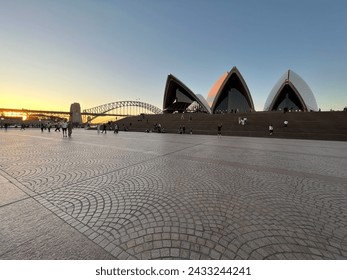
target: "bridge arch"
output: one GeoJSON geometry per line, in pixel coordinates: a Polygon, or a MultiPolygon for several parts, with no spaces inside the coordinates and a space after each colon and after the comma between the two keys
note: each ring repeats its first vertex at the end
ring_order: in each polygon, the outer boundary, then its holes
{"type": "Polygon", "coordinates": [[[83,114],[95,115],[88,120],[92,120],[101,115],[103,115],[108,112],[114,110],[122,108],[128,109],[124,112],[123,116],[131,116],[141,114],[139,113],[133,113],[140,110],[138,109],[143,109],[147,112],[151,112],[153,114],[161,114],[162,110],[159,108],[153,105],[144,102],[138,101],[116,101],[118,102],[113,102],[101,105],[91,108],[83,110],[83,114]],[[137,110],[131,109],[132,108],[137,108],[137,110]]]}

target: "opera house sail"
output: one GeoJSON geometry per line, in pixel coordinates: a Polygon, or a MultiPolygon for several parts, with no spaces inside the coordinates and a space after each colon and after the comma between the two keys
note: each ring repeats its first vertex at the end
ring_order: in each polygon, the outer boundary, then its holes
{"type": "Polygon", "coordinates": [[[211,108],[212,113],[222,113],[245,112],[249,112],[254,111],[254,106],[252,98],[248,87],[239,71],[236,67],[232,67],[231,71],[221,77],[216,83],[211,90],[208,96],[208,100],[209,102],[213,101],[211,108]]]}
{"type": "Polygon", "coordinates": [[[228,75],[228,72],[225,72],[215,83],[211,89],[207,97],[207,101],[210,107],[212,107],[213,102],[221,86],[225,80],[228,75]]]}
{"type": "Polygon", "coordinates": [[[310,88],[304,80],[297,74],[291,70],[287,70],[282,76],[275,85],[271,91],[267,99],[264,107],[264,111],[305,111],[303,112],[312,111],[318,111],[317,103],[313,93],[310,88]]]}
{"type": "Polygon", "coordinates": [[[169,74],[167,78],[164,95],[163,108],[163,113],[185,112],[188,108],[192,108],[191,104],[197,104],[194,107],[196,111],[211,113],[211,111],[208,105],[206,100],[200,95],[196,95],[184,84],[181,81],[171,74],[169,74]]]}

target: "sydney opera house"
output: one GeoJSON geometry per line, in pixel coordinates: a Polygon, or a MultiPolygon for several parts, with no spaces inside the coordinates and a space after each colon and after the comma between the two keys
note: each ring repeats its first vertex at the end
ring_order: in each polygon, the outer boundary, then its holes
{"type": "Polygon", "coordinates": [[[281,77],[275,85],[271,91],[265,103],[264,111],[270,111],[285,110],[289,109],[297,111],[318,111],[318,107],[313,93],[309,87],[303,79],[297,74],[291,70],[287,70],[281,77]]]}
{"type": "MultiPolygon", "coordinates": [[[[250,91],[243,77],[237,68],[233,67],[230,71],[223,74],[216,82],[211,89],[206,99],[202,96],[193,92],[183,83],[170,73],[167,78],[164,95],[163,110],[164,113],[186,112],[186,111],[195,112],[203,112],[211,114],[245,112],[251,112],[255,111],[254,105],[250,91]]],[[[264,111],[288,111],[288,110],[309,112],[310,111],[318,111],[318,107],[313,93],[305,81],[297,74],[290,69],[283,74],[270,92],[264,107],[264,111]]]]}

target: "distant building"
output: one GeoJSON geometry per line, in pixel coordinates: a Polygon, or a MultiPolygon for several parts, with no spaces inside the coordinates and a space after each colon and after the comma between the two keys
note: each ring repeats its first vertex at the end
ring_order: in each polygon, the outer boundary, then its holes
{"type": "Polygon", "coordinates": [[[72,105],[71,103],[70,110],[71,117],[70,119],[74,125],[78,125],[82,124],[81,108],[79,103],[73,103],[72,105]]]}
{"type": "MultiPolygon", "coordinates": [[[[213,114],[228,113],[243,113],[255,111],[254,105],[250,91],[246,83],[238,69],[234,66],[229,72],[225,72],[215,83],[211,89],[206,99],[202,96],[198,94],[194,94],[190,89],[173,75],[169,74],[167,78],[164,95],[163,112],[168,113],[196,111],[204,112],[213,114]]],[[[267,99],[264,107],[264,111],[302,111],[307,112],[319,110],[313,93],[305,81],[297,74],[291,70],[287,70],[274,86],[267,99]]]]}
{"type": "Polygon", "coordinates": [[[305,81],[297,74],[291,70],[287,70],[281,77],[275,85],[271,91],[267,99],[264,107],[264,111],[288,111],[288,110],[309,112],[310,111],[318,111],[318,108],[316,100],[312,91],[305,81]]]}

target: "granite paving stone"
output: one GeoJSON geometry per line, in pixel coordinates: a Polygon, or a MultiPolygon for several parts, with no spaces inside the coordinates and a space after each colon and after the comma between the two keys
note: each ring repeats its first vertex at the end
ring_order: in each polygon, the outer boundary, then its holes
{"type": "MultiPolygon", "coordinates": [[[[0,179],[0,206],[3,206],[7,204],[16,202],[17,201],[30,197],[26,194],[20,189],[5,179],[2,180],[0,179]]],[[[1,175],[0,174],[0,178],[3,178],[1,175]]]]}
{"type": "Polygon", "coordinates": [[[1,238],[0,247],[0,259],[114,259],[114,256],[101,248],[81,233],[68,225],[55,215],[31,198],[1,207],[0,208],[0,215],[1,219],[0,228],[0,234],[1,238]]]}
{"type": "Polygon", "coordinates": [[[62,138],[61,134],[44,132],[37,129],[17,130],[0,130],[0,259],[347,259],[347,143],[343,142],[234,137],[124,132],[99,135],[93,130],[74,129],[71,138],[62,138]]]}

